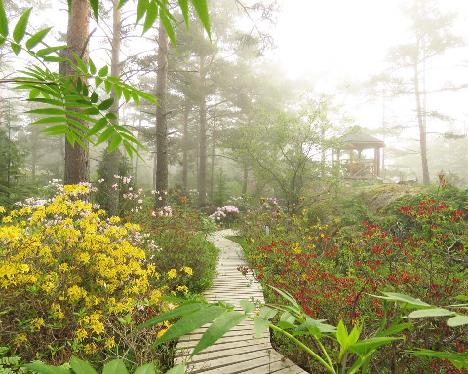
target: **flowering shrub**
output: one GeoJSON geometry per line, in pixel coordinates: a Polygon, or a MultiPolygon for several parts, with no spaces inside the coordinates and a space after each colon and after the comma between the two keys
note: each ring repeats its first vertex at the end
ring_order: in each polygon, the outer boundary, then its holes
{"type": "Polygon", "coordinates": [[[225,223],[229,223],[234,221],[237,217],[239,213],[239,209],[235,206],[231,205],[226,205],[228,206],[218,207],[214,213],[209,216],[216,221],[225,223]]]}
{"type": "MultiPolygon", "coordinates": [[[[104,211],[95,209],[86,199],[91,189],[86,185],[67,185],[59,195],[40,204],[36,201],[30,206],[23,206],[8,213],[0,208],[1,221],[0,230],[0,310],[2,316],[0,324],[0,345],[10,346],[21,354],[22,358],[32,358],[36,354],[63,361],[73,352],[89,355],[113,349],[117,343],[115,333],[117,324],[127,323],[140,314],[152,315],[162,307],[161,298],[168,288],[162,285],[166,280],[178,277],[177,272],[159,274],[154,264],[148,260],[143,247],[147,244],[148,238],[141,233],[138,224],[122,223],[119,217],[107,217],[104,211]]],[[[192,270],[187,268],[180,273],[185,279],[191,276],[192,270]]],[[[186,289],[173,289],[184,293],[186,289]]]]}
{"type": "MultiPolygon", "coordinates": [[[[368,296],[386,290],[390,290],[409,294],[437,305],[450,305],[454,296],[464,293],[468,286],[464,270],[466,258],[466,224],[464,220],[465,212],[455,204],[428,196],[422,196],[416,201],[396,204],[394,212],[380,223],[365,221],[358,227],[352,227],[353,235],[339,236],[336,228],[321,224],[310,224],[304,211],[302,215],[288,216],[272,212],[268,215],[261,211],[254,212],[243,221],[243,230],[246,235],[243,243],[249,261],[258,279],[267,284],[284,289],[291,293],[310,316],[316,318],[325,318],[336,324],[341,318],[349,324],[365,320],[369,332],[377,329],[382,321],[399,318],[395,311],[386,309],[382,301],[368,296]],[[262,224],[271,228],[266,232],[262,228],[262,224]]],[[[432,322],[432,327],[416,332],[408,332],[404,349],[414,349],[420,341],[425,341],[425,348],[438,350],[441,346],[452,351],[466,351],[466,345],[460,335],[450,334],[445,323],[432,322]]],[[[377,359],[381,361],[377,367],[386,367],[390,361],[396,367],[410,368],[411,373],[428,367],[429,363],[394,353],[382,352],[377,359]]],[[[275,293],[267,291],[266,297],[268,302],[277,302],[275,293]]],[[[447,371],[452,367],[443,364],[447,371]]],[[[298,362],[302,357],[294,357],[298,362]]]]}

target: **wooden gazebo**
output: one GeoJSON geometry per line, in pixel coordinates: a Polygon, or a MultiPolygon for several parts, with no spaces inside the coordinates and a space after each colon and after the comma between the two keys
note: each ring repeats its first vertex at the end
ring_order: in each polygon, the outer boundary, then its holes
{"type": "Polygon", "coordinates": [[[381,167],[381,150],[385,145],[383,141],[372,136],[363,128],[357,127],[339,139],[339,144],[333,152],[333,163],[339,165],[344,177],[352,179],[373,179],[380,177],[381,167]],[[369,155],[369,150],[371,151],[369,155]]]}

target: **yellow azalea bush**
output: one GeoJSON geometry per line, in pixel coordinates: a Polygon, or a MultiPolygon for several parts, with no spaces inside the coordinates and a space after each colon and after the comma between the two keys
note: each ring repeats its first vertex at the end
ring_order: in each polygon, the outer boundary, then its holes
{"type": "MultiPolygon", "coordinates": [[[[116,344],[115,325],[121,321],[125,323],[141,316],[145,318],[161,310],[161,299],[168,290],[163,284],[164,280],[179,277],[177,269],[167,274],[159,274],[145,255],[144,244],[145,237],[136,224],[122,223],[119,217],[107,217],[105,212],[93,206],[88,200],[89,185],[66,185],[62,192],[49,200],[22,206],[8,213],[0,207],[0,346],[8,346],[26,358],[33,358],[39,351],[42,357],[54,361],[65,361],[71,353],[91,355],[114,348],[116,344]]],[[[181,276],[190,276],[193,270],[187,267],[180,270],[181,276]]],[[[180,287],[172,292],[187,293],[187,288],[178,283],[180,287]]]]}

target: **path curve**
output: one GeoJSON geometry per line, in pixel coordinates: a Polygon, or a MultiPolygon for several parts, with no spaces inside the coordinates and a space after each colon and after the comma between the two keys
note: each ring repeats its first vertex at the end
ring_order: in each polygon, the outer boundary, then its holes
{"type": "MultiPolygon", "coordinates": [[[[187,373],[195,374],[199,373],[220,374],[248,373],[253,374],[273,373],[278,374],[306,374],[308,373],[274,350],[271,345],[269,332],[265,332],[260,338],[255,338],[253,321],[246,320],[229,331],[212,346],[195,356],[189,363],[187,373]]],[[[217,274],[212,287],[204,294],[208,301],[224,301],[235,306],[236,310],[242,310],[239,305],[240,300],[254,298],[264,303],[262,288],[251,275],[247,280],[237,269],[238,266],[247,266],[243,254],[243,250],[241,246],[225,237],[237,235],[234,230],[221,230],[208,237],[210,241],[219,248],[220,252],[217,267],[217,274]]],[[[193,349],[207,327],[203,327],[179,339],[177,346],[176,363],[182,362],[193,349]]]]}

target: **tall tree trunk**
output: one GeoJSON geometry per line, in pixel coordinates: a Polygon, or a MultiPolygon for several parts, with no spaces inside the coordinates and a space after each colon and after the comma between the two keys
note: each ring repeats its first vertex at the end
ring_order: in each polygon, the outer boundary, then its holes
{"type": "MultiPolygon", "coordinates": [[[[119,168],[122,156],[120,151],[118,148],[112,152],[103,156],[108,159],[106,163],[107,169],[105,172],[107,176],[104,183],[109,197],[106,200],[106,207],[110,215],[115,215],[119,214],[120,206],[119,195],[119,191],[111,187],[114,182],[113,176],[119,174],[119,168]]],[[[115,77],[120,77],[121,72],[120,61],[121,37],[121,12],[118,5],[119,1],[117,0],[113,0],[113,29],[112,44],[111,75],[115,77]]],[[[119,123],[119,99],[113,89],[112,93],[112,97],[114,97],[114,101],[110,111],[115,114],[116,118],[115,123],[119,123]]]]}
{"type": "Polygon", "coordinates": [[[419,138],[421,158],[422,171],[423,179],[423,185],[430,185],[430,180],[428,164],[427,155],[427,136],[425,120],[424,121],[423,114],[421,104],[421,95],[419,87],[419,77],[418,66],[417,61],[414,65],[414,86],[416,105],[416,110],[419,132],[419,138]]]}
{"type": "Polygon", "coordinates": [[[248,190],[248,185],[249,171],[248,166],[246,162],[244,162],[243,165],[243,176],[242,191],[242,195],[246,195],[248,190]]]}
{"type": "MultiPolygon", "coordinates": [[[[88,0],[71,0],[68,16],[67,39],[67,44],[68,48],[65,52],[68,58],[73,59],[72,53],[77,53],[85,62],[88,58],[88,44],[89,22],[89,16],[90,12],[88,0]]],[[[87,143],[81,146],[76,143],[72,145],[66,141],[65,146],[65,156],[64,179],[64,184],[74,184],[89,180],[89,147],[87,143]]],[[[64,66],[65,74],[69,75],[73,74],[69,66],[64,66]]],[[[80,123],[84,122],[76,118],[72,118],[80,123]]],[[[79,109],[73,108],[67,110],[77,111],[79,109]]]]}
{"type": "Polygon", "coordinates": [[[188,149],[189,147],[188,120],[190,108],[188,103],[188,99],[186,99],[185,104],[184,110],[183,125],[183,139],[182,162],[182,186],[185,193],[189,192],[188,191],[188,149]]]}
{"type": "Polygon", "coordinates": [[[159,47],[157,61],[157,81],[156,94],[158,101],[156,112],[156,151],[155,155],[156,159],[156,191],[159,191],[159,197],[156,198],[156,207],[161,207],[166,205],[166,195],[168,188],[168,160],[167,129],[167,106],[168,62],[168,36],[160,19],[158,41],[159,47]]]}
{"type": "Polygon", "coordinates": [[[215,166],[216,146],[216,134],[215,123],[213,123],[212,138],[211,160],[211,164],[210,183],[210,197],[211,201],[214,201],[214,190],[215,170],[215,166]]]}
{"type": "Polygon", "coordinates": [[[206,187],[207,183],[207,118],[206,95],[206,73],[204,64],[205,57],[200,55],[200,86],[201,94],[199,106],[200,123],[199,132],[199,157],[198,180],[199,206],[202,207],[206,205],[207,189],[206,187]]]}

